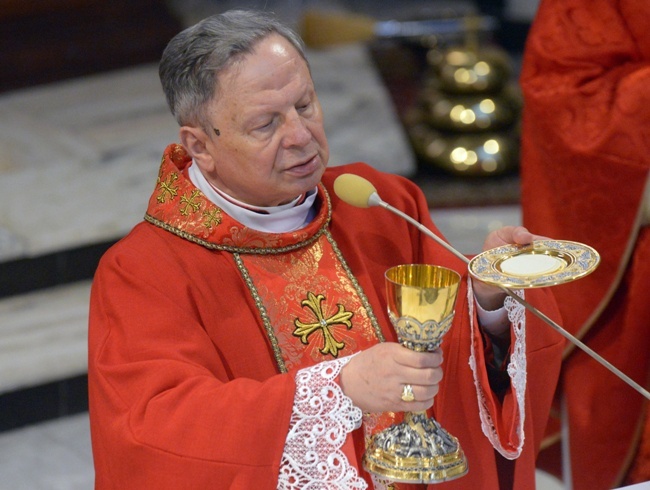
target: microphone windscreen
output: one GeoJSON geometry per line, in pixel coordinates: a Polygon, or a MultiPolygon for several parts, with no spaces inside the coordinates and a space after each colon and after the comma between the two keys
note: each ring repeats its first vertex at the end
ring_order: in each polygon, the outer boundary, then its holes
{"type": "Polygon", "coordinates": [[[370,207],[369,200],[371,195],[377,192],[374,186],[366,179],[357,175],[356,174],[342,174],[335,179],[334,184],[334,191],[339,198],[345,202],[356,207],[365,208],[370,207]]]}

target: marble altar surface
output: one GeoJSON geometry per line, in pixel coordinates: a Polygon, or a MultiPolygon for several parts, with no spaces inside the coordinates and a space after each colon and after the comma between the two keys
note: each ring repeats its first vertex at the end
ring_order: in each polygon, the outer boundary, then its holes
{"type": "MultiPolygon", "coordinates": [[[[109,241],[120,237],[142,219],[148,198],[153,188],[162,151],[168,143],[177,141],[177,126],[167,108],[157,76],[157,66],[153,64],[0,95],[0,214],[0,262],[25,257],[31,257],[79,246],[109,241]]],[[[364,46],[352,45],[325,51],[308,52],[315,82],[323,108],[331,152],[330,165],[362,160],[384,171],[408,175],[415,172],[416,164],[405,134],[396,116],[389,96],[380,79],[364,46]]]]}

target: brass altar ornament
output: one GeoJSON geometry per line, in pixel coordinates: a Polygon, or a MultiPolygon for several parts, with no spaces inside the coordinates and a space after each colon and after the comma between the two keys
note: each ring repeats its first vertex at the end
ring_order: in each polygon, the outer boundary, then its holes
{"type": "MultiPolygon", "coordinates": [[[[402,423],[394,425],[374,435],[371,439],[365,454],[363,463],[366,470],[376,475],[396,482],[415,483],[435,483],[451,480],[462,476],[468,472],[468,464],[458,441],[425,412],[406,412],[402,423]]],[[[405,347],[419,352],[432,351],[439,347],[443,337],[452,325],[455,304],[461,276],[453,270],[438,266],[421,264],[408,264],[390,268],[385,272],[388,313],[401,344],[405,347]]]]}
{"type": "Polygon", "coordinates": [[[517,85],[511,82],[512,64],[507,54],[495,46],[480,46],[477,33],[468,30],[464,45],[451,47],[443,50],[434,47],[427,52],[427,63],[429,70],[420,92],[418,102],[406,117],[406,126],[415,151],[423,163],[443,169],[449,173],[465,176],[491,176],[505,173],[516,168],[518,161],[519,122],[522,104],[520,91],[517,85]]]}
{"type": "Polygon", "coordinates": [[[518,158],[518,147],[516,139],[508,134],[497,133],[459,134],[445,134],[423,124],[419,124],[410,128],[410,134],[414,149],[423,160],[434,166],[442,168],[455,175],[483,177],[502,174],[514,168],[518,158]]]}
{"type": "Polygon", "coordinates": [[[512,73],[510,61],[504,52],[494,47],[480,47],[473,41],[468,41],[465,46],[451,48],[444,52],[441,57],[436,56],[430,51],[427,60],[436,70],[441,91],[453,94],[475,94],[498,93],[506,84],[512,73]]]}

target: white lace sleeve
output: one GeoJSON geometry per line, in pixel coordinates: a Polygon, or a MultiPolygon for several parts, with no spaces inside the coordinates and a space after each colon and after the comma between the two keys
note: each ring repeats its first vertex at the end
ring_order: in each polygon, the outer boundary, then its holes
{"type": "Polygon", "coordinates": [[[280,465],[278,489],[287,490],[323,490],[327,489],[348,490],[360,490],[368,488],[366,482],[360,478],[356,469],[348,460],[341,449],[349,432],[361,426],[362,412],[342,391],[336,380],[343,366],[349,361],[351,356],[340,359],[320,363],[312,367],[299,370],[296,376],[296,390],[290,427],[280,465]]]}
{"type": "MultiPolygon", "coordinates": [[[[483,432],[498,452],[507,459],[516,459],[521,454],[525,437],[524,431],[525,411],[525,395],[527,379],[526,352],[525,307],[510,297],[506,297],[504,304],[514,332],[515,340],[507,369],[517,401],[517,408],[516,433],[517,439],[514,445],[506,448],[501,443],[491,416],[487,408],[484,392],[477,375],[477,371],[475,351],[475,345],[480,345],[481,341],[474,338],[474,333],[477,329],[474,323],[474,298],[472,288],[471,279],[468,279],[468,299],[470,319],[472,331],[471,353],[469,363],[474,375],[474,379],[477,393],[480,417],[483,432]]],[[[520,289],[514,293],[523,298],[525,294],[520,289]]]]}

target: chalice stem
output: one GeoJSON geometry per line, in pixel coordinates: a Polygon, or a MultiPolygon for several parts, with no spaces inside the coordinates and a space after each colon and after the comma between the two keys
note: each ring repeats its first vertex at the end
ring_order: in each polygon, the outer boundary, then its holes
{"type": "MultiPolygon", "coordinates": [[[[432,483],[450,480],[463,476],[468,470],[467,462],[457,439],[448,433],[434,418],[430,418],[425,411],[405,412],[403,422],[391,426],[372,436],[364,457],[364,467],[370,472],[397,482],[432,483]]],[[[425,264],[408,264],[391,268],[386,272],[387,302],[389,316],[400,342],[405,347],[419,352],[432,351],[440,346],[443,336],[451,327],[454,314],[454,307],[461,276],[451,269],[425,264]]]]}

